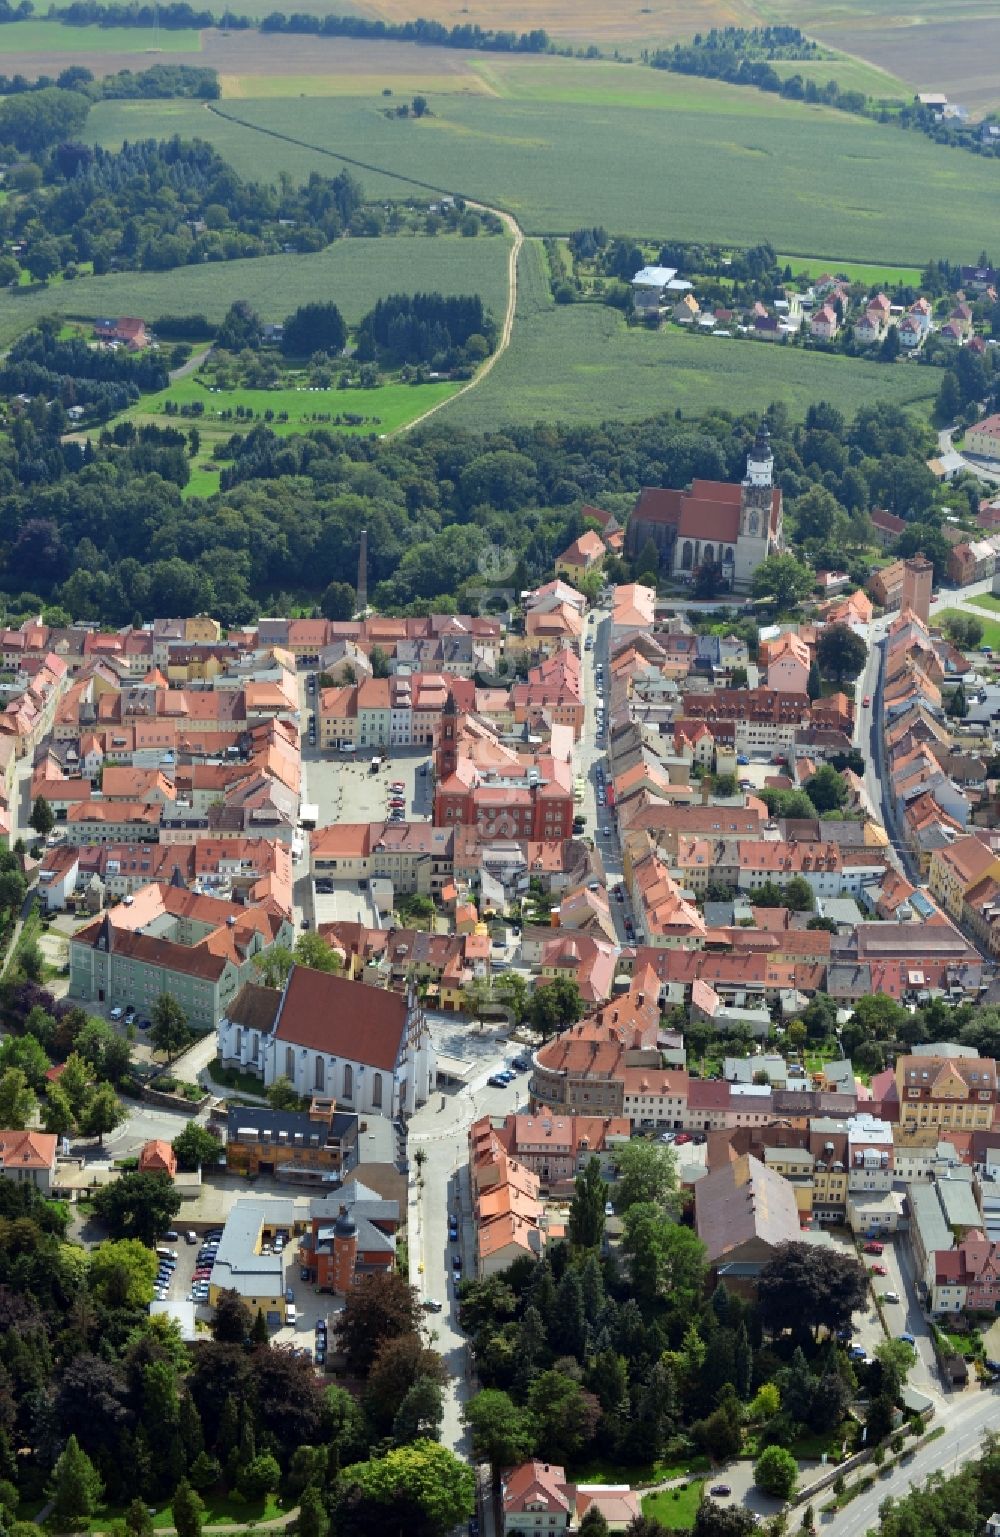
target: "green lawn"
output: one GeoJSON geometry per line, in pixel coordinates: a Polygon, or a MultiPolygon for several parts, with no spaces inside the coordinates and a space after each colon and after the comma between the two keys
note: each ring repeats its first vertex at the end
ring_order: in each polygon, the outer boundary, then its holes
{"type": "Polygon", "coordinates": [[[908,284],[919,287],[921,272],[918,268],[890,266],[816,258],[804,258],[791,255],[779,255],[777,259],[780,265],[790,264],[795,275],[804,274],[813,280],[826,273],[843,276],[852,281],[868,283],[887,287],[908,284]]]}
{"type": "Polygon", "coordinates": [[[701,1481],[695,1480],[684,1488],[680,1487],[660,1491],[644,1497],[642,1501],[642,1514],[657,1520],[669,1530],[688,1530],[693,1527],[698,1508],[701,1502],[704,1486],[701,1481]]]}
{"type": "Polygon", "coordinates": [[[570,1475],[574,1482],[587,1484],[602,1483],[608,1484],[627,1483],[633,1487],[659,1483],[672,1478],[686,1478],[710,1472],[710,1464],[705,1456],[696,1453],[681,1464],[662,1462],[640,1465],[622,1465],[603,1459],[593,1459],[581,1465],[573,1464],[570,1475]]]}
{"type": "Polygon", "coordinates": [[[539,69],[508,70],[517,99],[431,94],[431,114],[422,120],[386,118],[382,99],[243,100],[222,105],[247,127],[185,102],[100,103],[89,115],[87,138],[109,144],[144,133],[197,132],[212,140],[242,174],[275,180],[283,168],[301,178],[314,169],[327,173],[339,153],[380,169],[357,172],[370,195],[397,194],[407,180],[501,204],[516,214],[529,231],[562,233],[599,222],[612,232],[744,245],[768,239],[780,251],[862,262],[915,265],[942,253],[941,225],[926,215],[927,207],[948,207],[947,254],[954,260],[973,259],[982,248],[983,232],[1000,216],[1000,181],[991,162],[936,145],[921,135],[753,90],[628,66],[600,65],[600,76],[583,61],[546,60],[539,69]],[[590,78],[598,78],[600,90],[630,104],[591,98],[590,78]],[[635,106],[634,92],[653,105],[635,106]]]}
{"type": "Polygon", "coordinates": [[[851,413],[864,403],[884,399],[928,410],[938,381],[932,371],[905,364],[890,367],[789,346],[764,344],[747,339],[693,335],[670,326],[658,332],[628,325],[617,311],[597,305],[554,306],[548,294],[539,242],[527,242],[519,266],[518,311],[511,347],[479,387],[449,408],[448,418],[464,427],[482,431],[501,423],[530,424],[540,420],[580,423],[612,418],[636,420],[677,409],[693,418],[712,408],[764,409],[773,401],[782,401],[800,418],[810,403],[824,399],[851,413]]]}
{"type": "MultiPolygon", "coordinates": [[[[333,298],[350,324],[356,324],[377,299],[390,293],[434,290],[448,294],[478,293],[498,321],[503,317],[507,294],[507,238],[483,236],[470,239],[457,236],[407,236],[340,240],[314,254],[274,256],[182,267],[163,272],[130,272],[78,279],[70,283],[0,292],[0,344],[7,344],[44,314],[56,312],[83,317],[111,314],[134,314],[152,320],[167,314],[204,313],[211,322],[220,322],[235,297],[246,298],[266,321],[280,321],[301,302],[333,298]]],[[[140,119],[133,119],[133,129],[142,133],[140,119]]]]}
{"type": "MultiPolygon", "coordinates": [[[[1000,621],[995,621],[984,617],[982,621],[983,631],[982,644],[991,648],[995,651],[1000,650],[1000,621]]],[[[934,625],[944,626],[949,619],[969,617],[959,610],[945,609],[936,612],[933,616],[934,625]]],[[[984,605],[978,601],[975,606],[980,608],[984,605]]]]}
{"type": "Polygon", "coordinates": [[[201,33],[196,29],[160,29],[158,33],[152,27],[127,27],[71,26],[37,18],[5,24],[2,35],[3,54],[50,53],[118,53],[135,54],[157,50],[172,53],[198,53],[201,49],[201,33]]]}
{"type": "Polygon", "coordinates": [[[857,90],[877,100],[909,100],[913,93],[912,87],[900,79],[866,60],[838,53],[835,57],[809,60],[777,60],[773,65],[776,72],[783,80],[798,73],[804,80],[812,80],[823,86],[830,80],[835,80],[842,90],[857,90]]]}
{"type": "MultiPolygon", "coordinates": [[[[147,396],[115,420],[155,421],[161,425],[172,425],[185,430],[196,425],[205,445],[260,424],[265,411],[288,414],[288,421],[267,423],[279,436],[324,427],[357,435],[387,435],[456,392],[462,385],[448,381],[436,381],[418,385],[391,383],[372,389],[319,390],[299,389],[257,390],[241,388],[210,393],[192,374],[156,394],[147,396]],[[183,404],[197,401],[205,404],[204,414],[194,417],[166,414],[165,401],[183,404]],[[222,411],[249,407],[256,413],[255,422],[221,417],[222,411]],[[315,419],[321,416],[359,415],[365,419],[357,426],[315,419]]],[[[210,490],[217,489],[217,478],[201,468],[195,472],[210,490]]]]}
{"type": "Polygon", "coordinates": [[[970,598],[966,600],[974,607],[982,609],[987,611],[1000,613],[1000,598],[996,597],[991,594],[984,594],[970,598]]]}

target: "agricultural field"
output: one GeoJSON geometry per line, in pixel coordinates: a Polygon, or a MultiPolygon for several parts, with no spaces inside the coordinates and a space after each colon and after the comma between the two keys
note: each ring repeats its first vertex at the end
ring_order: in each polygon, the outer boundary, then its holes
{"type": "Polygon", "coordinates": [[[152,320],[161,315],[202,313],[212,322],[220,321],[234,298],[246,298],[266,321],[279,321],[299,304],[312,300],[334,300],[349,324],[356,324],[377,299],[390,293],[434,289],[446,294],[479,293],[499,323],[507,303],[506,268],[509,243],[504,236],[473,238],[407,236],[342,240],[314,254],[274,256],[180,268],[164,272],[121,273],[11,291],[0,289],[0,344],[8,343],[44,314],[56,312],[88,318],[109,314],[136,314],[152,320]]]}
{"type": "Polygon", "coordinates": [[[692,334],[670,327],[658,332],[628,327],[618,311],[592,304],[557,306],[550,301],[539,244],[528,241],[519,266],[518,308],[511,347],[482,383],[448,408],[447,419],[468,429],[483,430],[505,423],[530,424],[543,419],[582,424],[608,418],[636,420],[677,409],[692,419],[711,409],[761,410],[777,400],[786,404],[793,416],[801,417],[810,403],[825,399],[850,414],[864,403],[883,398],[927,412],[940,382],[936,371],[905,363],[891,367],[786,346],[692,334]]]}
{"type": "MultiPolygon", "coordinates": [[[[189,55],[201,51],[201,35],[197,29],[162,30],[158,32],[151,28],[68,26],[34,18],[29,20],[4,24],[2,32],[2,54],[17,56],[17,67],[23,72],[22,56],[69,54],[76,56],[82,54],[106,55],[125,54],[146,56],[146,67],[157,59],[147,57],[154,49],[165,48],[171,53],[186,56],[179,62],[191,62],[189,55]]],[[[118,61],[114,61],[113,68],[122,67],[118,61]]]]}
{"type": "MultiPolygon", "coordinates": [[[[221,107],[239,123],[187,103],[109,103],[96,106],[88,123],[88,137],[110,145],[138,132],[200,131],[243,174],[275,180],[283,169],[298,176],[337,164],[336,154],[375,169],[359,173],[369,195],[396,194],[407,178],[436,190],[455,192],[506,207],[532,232],[561,232],[601,222],[610,232],[747,245],[768,239],[777,249],[832,261],[917,265],[936,255],[974,261],[1000,214],[1000,180],[992,163],[936,145],[921,135],[746,89],[679,76],[664,76],[661,110],[570,100],[431,97],[432,116],[420,120],[387,118],[379,99],[246,100],[221,107]],[[948,207],[947,227],[926,215],[927,207],[948,207]],[[822,166],[823,195],[817,196],[817,173],[822,166]]],[[[571,85],[590,78],[588,63],[548,61],[546,68],[571,85]]],[[[609,65],[594,66],[599,87],[607,89],[609,65]]]]}

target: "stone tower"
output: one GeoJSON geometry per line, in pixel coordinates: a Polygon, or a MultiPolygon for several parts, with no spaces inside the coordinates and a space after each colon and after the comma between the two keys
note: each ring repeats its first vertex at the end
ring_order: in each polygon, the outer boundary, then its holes
{"type": "Polygon", "coordinates": [[[761,420],[754,443],[748,455],[746,474],[741,484],[739,532],[734,567],[734,587],[738,590],[749,590],[754,573],[768,555],[771,541],[771,527],[773,492],[773,457],[766,420],[761,420]]]}
{"type": "Polygon", "coordinates": [[[903,614],[911,613],[924,624],[928,624],[933,585],[933,566],[924,556],[918,555],[904,562],[901,602],[901,610],[903,614]]]}

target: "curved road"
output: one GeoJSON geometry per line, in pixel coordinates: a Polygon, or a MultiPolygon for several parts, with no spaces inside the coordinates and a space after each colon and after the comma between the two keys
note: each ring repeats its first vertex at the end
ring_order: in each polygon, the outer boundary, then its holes
{"type": "Polygon", "coordinates": [[[517,290],[517,263],[524,241],[523,230],[513,216],[505,211],[467,200],[467,206],[492,214],[502,221],[514,239],[508,257],[508,295],[504,318],[497,346],[472,379],[453,395],[439,402],[413,420],[396,429],[394,433],[386,434],[390,438],[411,431],[479,385],[487,376],[510,344],[516,310],[517,290]]]}

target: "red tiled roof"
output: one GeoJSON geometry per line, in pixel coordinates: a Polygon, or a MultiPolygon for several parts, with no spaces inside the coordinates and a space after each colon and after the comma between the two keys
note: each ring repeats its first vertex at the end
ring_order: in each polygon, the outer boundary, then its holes
{"type": "Polygon", "coordinates": [[[292,967],[275,1028],[276,1039],[368,1064],[390,1073],[394,1071],[406,1030],[407,1004],[399,994],[300,966],[292,967]]]}

